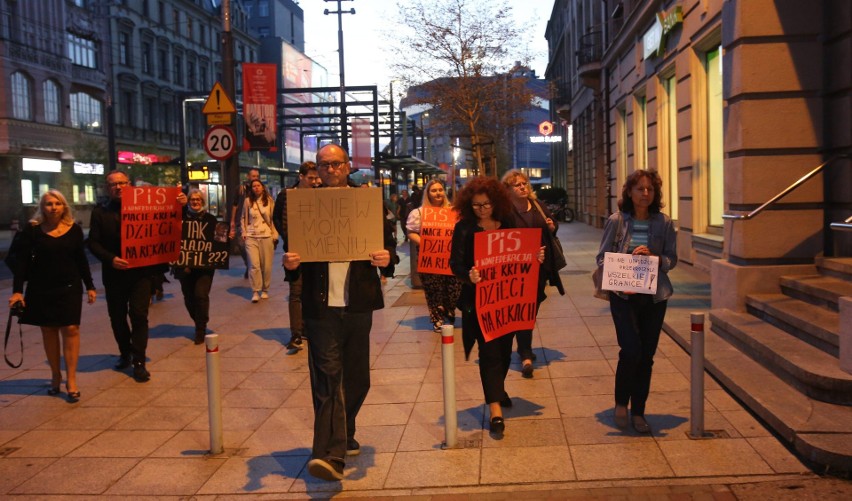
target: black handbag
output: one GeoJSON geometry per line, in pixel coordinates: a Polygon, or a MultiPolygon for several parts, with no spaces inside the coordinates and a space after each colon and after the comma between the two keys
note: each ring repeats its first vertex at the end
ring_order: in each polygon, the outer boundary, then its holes
{"type": "Polygon", "coordinates": [[[7,364],[12,368],[18,368],[22,365],[24,346],[23,348],[22,331],[20,325],[20,316],[22,316],[24,308],[23,303],[19,301],[10,307],[8,319],[5,333],[4,348],[4,358],[7,364]],[[21,356],[20,360],[16,365],[11,362],[8,357],[8,344],[12,326],[13,318],[18,317],[20,350],[21,356]]]}

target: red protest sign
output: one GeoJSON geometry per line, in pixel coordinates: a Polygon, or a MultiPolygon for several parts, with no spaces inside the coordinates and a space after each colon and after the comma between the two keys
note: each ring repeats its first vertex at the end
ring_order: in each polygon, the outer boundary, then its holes
{"type": "Polygon", "coordinates": [[[457,214],[452,208],[439,208],[422,206],[420,210],[421,214],[421,227],[420,236],[421,240],[418,257],[417,269],[418,273],[426,273],[448,275],[453,275],[449,265],[453,230],[457,221],[457,214]]]}
{"type": "Polygon", "coordinates": [[[480,327],[486,342],[518,330],[534,329],[537,306],[537,287],[540,264],[537,257],[541,244],[541,228],[520,228],[479,232],[474,237],[474,259],[475,265],[482,279],[476,286],[476,310],[480,327]]]}
{"type": "Polygon", "coordinates": [[[128,261],[131,268],[163,263],[176,260],[179,258],[182,227],[182,214],[177,199],[180,189],[176,187],[134,187],[122,190],[121,229],[121,257],[128,261]]]}

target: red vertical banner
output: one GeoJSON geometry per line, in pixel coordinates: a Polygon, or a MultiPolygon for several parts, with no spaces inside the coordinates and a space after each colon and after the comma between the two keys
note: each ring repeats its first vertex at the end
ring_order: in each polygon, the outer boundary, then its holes
{"type": "Polygon", "coordinates": [[[121,233],[121,257],[128,261],[131,268],[171,262],[179,259],[182,230],[182,211],[177,199],[180,189],[176,187],[134,187],[122,190],[122,202],[120,227],[121,233]]]}
{"type": "Polygon", "coordinates": [[[475,265],[482,279],[476,286],[476,313],[485,340],[489,341],[518,330],[534,329],[537,309],[537,289],[540,264],[537,257],[541,244],[541,228],[520,228],[516,229],[496,230],[476,233],[474,237],[474,259],[475,265]]]}
{"type": "Polygon", "coordinates": [[[417,272],[447,275],[453,275],[449,265],[453,232],[457,219],[457,214],[452,208],[441,208],[421,206],[420,210],[421,216],[420,246],[418,257],[417,272]]]}
{"type": "Polygon", "coordinates": [[[372,164],[371,159],[370,123],[369,119],[361,118],[351,119],[352,141],[352,145],[351,158],[353,167],[357,169],[364,168],[371,168],[372,164]]]}
{"type": "Polygon", "coordinates": [[[243,111],[245,126],[242,149],[244,151],[264,150],[269,151],[277,151],[277,66],[273,64],[243,63],[243,111]]]}

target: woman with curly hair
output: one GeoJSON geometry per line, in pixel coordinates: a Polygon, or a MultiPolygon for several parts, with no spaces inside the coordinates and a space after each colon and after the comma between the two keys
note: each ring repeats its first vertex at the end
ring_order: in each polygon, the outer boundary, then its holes
{"type": "MultiPolygon", "coordinates": [[[[440,333],[445,320],[450,324],[454,323],[455,317],[455,310],[461,289],[461,285],[455,276],[429,273],[421,273],[420,277],[423,285],[432,324],[436,333],[440,333]]],[[[421,216],[423,207],[446,208],[451,207],[443,185],[438,179],[432,179],[425,185],[422,205],[409,213],[406,225],[410,241],[419,247],[421,240],[421,216]]]]}
{"type": "Polygon", "coordinates": [[[614,421],[617,427],[624,429],[630,423],[638,433],[651,434],[651,429],[644,416],[646,402],[649,392],[653,361],[667,307],[667,301],[673,290],[667,273],[677,264],[676,235],[672,220],[660,211],[662,207],[662,181],[656,171],[637,170],[628,177],[622,189],[619,210],[607,219],[596,263],[601,267],[606,252],[612,252],[659,257],[659,273],[657,290],[654,295],[633,293],[609,292],[610,308],[620,349],[615,379],[615,398],[614,421]],[[628,403],[630,407],[630,420],[628,420],[628,403]]]}
{"type": "Polygon", "coordinates": [[[271,279],[274,248],[274,244],[278,239],[278,234],[273,224],[272,217],[274,209],[274,203],[264,184],[259,179],[253,179],[249,187],[249,192],[245,199],[240,224],[248,258],[250,284],[253,292],[251,299],[252,303],[257,303],[259,299],[269,299],[268,291],[271,285],[271,279]]]}
{"type": "Polygon", "coordinates": [[[475,343],[479,346],[479,370],[486,403],[490,410],[490,431],[499,437],[505,429],[501,406],[510,407],[513,403],[505,390],[504,384],[509,368],[514,335],[509,333],[486,343],[477,320],[475,286],[481,279],[479,272],[474,265],[474,235],[479,232],[514,227],[512,203],[504,185],[493,177],[475,177],[468,182],[457,195],[454,206],[460,217],[453,234],[450,268],[463,285],[458,305],[462,312],[463,341],[466,361],[475,343]]]}

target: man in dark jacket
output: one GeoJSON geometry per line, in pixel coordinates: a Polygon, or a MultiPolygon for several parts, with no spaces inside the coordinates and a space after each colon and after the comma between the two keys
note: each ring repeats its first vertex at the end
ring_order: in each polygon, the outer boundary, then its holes
{"type": "MultiPolygon", "coordinates": [[[[355,419],[367,395],[370,385],[369,336],[372,324],[372,312],[384,306],[380,281],[376,268],[387,266],[391,256],[385,248],[372,252],[370,260],[343,262],[313,262],[301,264],[299,253],[287,252],[284,256],[284,267],[301,274],[303,282],[303,312],[306,332],[310,345],[308,357],[314,409],[315,413],[312,458],[308,463],[308,472],[314,477],[331,481],[342,479],[345,457],[360,454],[360,445],[355,439],[355,419]]],[[[348,154],[338,145],[330,144],[321,148],[317,154],[317,167],[324,187],[347,187],[350,164],[348,154]]]]}
{"type": "MultiPolygon", "coordinates": [[[[133,377],[139,382],[147,382],[151,377],[146,368],[146,351],[148,339],[148,315],[153,279],[168,269],[166,264],[129,268],[129,262],[121,258],[121,192],[130,187],[129,177],[123,172],[115,170],[107,174],[107,189],[110,197],[105,205],[95,207],[91,216],[88,244],[89,250],[102,262],[102,273],[110,322],[121,355],[115,369],[121,370],[133,365],[133,377]]],[[[186,206],[186,195],[182,193],[177,197],[180,204],[186,206]]]]}
{"type": "MultiPolygon", "coordinates": [[[[285,269],[285,279],[289,284],[289,293],[288,302],[291,336],[290,340],[287,344],[288,354],[294,354],[303,348],[303,341],[304,327],[302,311],[302,277],[294,278],[295,274],[285,269]]],[[[287,235],[287,189],[280,191],[276,199],[272,219],[275,227],[282,240],[284,253],[290,250],[287,235]]],[[[321,186],[321,181],[317,172],[315,162],[307,161],[301,164],[299,172],[299,181],[291,188],[315,188],[321,186]]]]}

